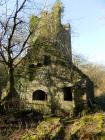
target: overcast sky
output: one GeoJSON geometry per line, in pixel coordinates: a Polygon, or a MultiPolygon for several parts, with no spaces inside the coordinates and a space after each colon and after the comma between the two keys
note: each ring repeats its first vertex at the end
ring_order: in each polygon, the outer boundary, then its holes
{"type": "MultiPolygon", "coordinates": [[[[99,63],[105,63],[105,0],[62,0],[63,3],[65,8],[63,19],[64,22],[68,22],[71,24],[72,30],[72,49],[76,51],[78,53],[80,53],[87,57],[91,61],[99,63]]],[[[52,4],[56,1],[52,0],[48,0],[48,4],[52,4]]]]}

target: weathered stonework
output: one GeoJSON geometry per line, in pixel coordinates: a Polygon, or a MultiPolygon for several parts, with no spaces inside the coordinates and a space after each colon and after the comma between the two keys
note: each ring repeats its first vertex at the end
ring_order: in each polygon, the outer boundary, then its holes
{"type": "Polygon", "coordinates": [[[21,76],[19,80],[17,81],[16,88],[19,94],[22,101],[25,101],[24,104],[27,108],[43,110],[42,111],[47,114],[50,113],[54,113],[67,112],[71,114],[73,113],[74,108],[85,105],[84,104],[85,101],[88,105],[88,103],[92,105],[94,99],[93,86],[91,80],[76,67],[74,65],[72,62],[71,39],[70,33],[70,29],[71,29],[69,24],[65,25],[61,25],[61,5],[58,1],[58,3],[56,3],[52,9],[51,13],[45,12],[42,13],[40,17],[38,17],[32,16],[30,20],[30,30],[34,31],[30,39],[30,47],[28,50],[28,52],[20,66],[20,68],[24,66],[24,70],[21,71],[21,76]],[[91,88],[89,92],[88,93],[89,86],[89,82],[91,88]]]}

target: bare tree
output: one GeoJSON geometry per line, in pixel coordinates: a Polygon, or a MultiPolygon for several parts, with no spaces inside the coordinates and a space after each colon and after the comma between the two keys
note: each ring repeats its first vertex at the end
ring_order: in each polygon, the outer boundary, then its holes
{"type": "Polygon", "coordinates": [[[0,0],[0,6],[3,6],[7,1],[8,0],[0,0]]]}
{"type": "MultiPolygon", "coordinates": [[[[1,56],[0,62],[4,63],[7,67],[8,68],[9,82],[9,90],[8,97],[12,98],[14,94],[15,90],[14,81],[14,70],[17,66],[18,64],[21,60],[28,46],[28,41],[32,32],[29,30],[28,25],[28,20],[26,16],[26,15],[29,11],[28,6],[27,8],[28,3],[31,3],[31,1],[27,0],[16,0],[14,1],[10,0],[6,0],[4,1],[0,1],[0,6],[2,10],[2,14],[0,11],[0,58],[1,56]],[[27,12],[26,14],[24,13],[27,12]],[[14,6],[11,6],[12,5],[14,6]]],[[[34,3],[33,1],[32,5],[34,3]]]]}

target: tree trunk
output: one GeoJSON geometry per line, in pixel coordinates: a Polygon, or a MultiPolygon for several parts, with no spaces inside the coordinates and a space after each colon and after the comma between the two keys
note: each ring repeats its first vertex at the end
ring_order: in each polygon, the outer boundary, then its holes
{"type": "Polygon", "coordinates": [[[9,91],[8,95],[11,99],[13,97],[15,93],[13,92],[15,92],[14,81],[14,70],[12,60],[9,65],[9,91]]]}
{"type": "Polygon", "coordinates": [[[2,91],[0,87],[0,101],[2,98],[2,91]]]}

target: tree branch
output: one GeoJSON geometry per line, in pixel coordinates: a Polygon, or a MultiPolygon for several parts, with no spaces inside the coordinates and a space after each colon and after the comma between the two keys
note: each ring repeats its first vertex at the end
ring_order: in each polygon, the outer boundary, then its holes
{"type": "Polygon", "coordinates": [[[19,57],[19,56],[23,51],[27,42],[30,37],[32,33],[31,31],[30,33],[25,40],[20,51],[13,59],[14,60],[19,57]]]}

